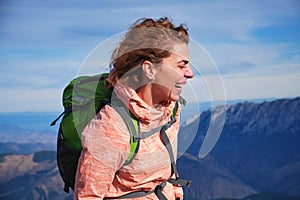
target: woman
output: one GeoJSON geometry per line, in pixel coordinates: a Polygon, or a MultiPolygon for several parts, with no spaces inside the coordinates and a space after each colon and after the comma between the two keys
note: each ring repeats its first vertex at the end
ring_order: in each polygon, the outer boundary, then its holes
{"type": "MultiPolygon", "coordinates": [[[[115,95],[126,105],[131,113],[138,119],[141,133],[148,132],[169,122],[173,110],[188,79],[194,76],[193,72],[189,65],[188,41],[189,39],[187,29],[182,25],[177,27],[167,18],[161,18],[157,20],[149,19],[138,20],[129,30],[112,55],[111,70],[108,80],[113,87],[115,95]]],[[[181,186],[166,181],[173,175],[174,170],[170,163],[169,153],[161,137],[160,131],[140,141],[139,150],[130,164],[124,165],[130,151],[130,134],[123,119],[113,107],[106,105],[97,114],[82,133],[82,144],[83,148],[78,165],[74,195],[75,199],[99,199],[116,198],[133,192],[145,192],[145,197],[134,197],[129,199],[183,199],[183,192],[181,186]]],[[[177,135],[180,123],[179,118],[181,105],[179,105],[175,123],[169,128],[165,132],[170,141],[173,153],[176,159],[177,135]]]]}

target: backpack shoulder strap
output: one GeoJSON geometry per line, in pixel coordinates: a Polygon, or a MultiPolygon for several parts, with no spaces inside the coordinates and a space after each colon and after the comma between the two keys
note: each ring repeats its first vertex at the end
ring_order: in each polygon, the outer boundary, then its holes
{"type": "MultiPolygon", "coordinates": [[[[166,147],[170,157],[172,170],[175,175],[175,179],[171,178],[167,181],[171,183],[176,185],[185,186],[189,187],[191,182],[191,181],[180,179],[177,170],[175,160],[170,142],[168,137],[165,131],[176,121],[176,114],[178,110],[179,106],[179,103],[183,103],[179,101],[178,103],[177,101],[174,108],[172,112],[171,119],[168,123],[163,126],[157,127],[160,129],[160,133],[162,138],[162,142],[164,143],[166,147]]],[[[134,137],[131,137],[130,141],[132,145],[132,143],[137,142],[137,146],[139,143],[140,139],[143,139],[147,137],[140,138],[140,134],[139,126],[135,124],[137,123],[138,125],[138,121],[123,105],[123,109],[122,107],[115,107],[118,112],[123,118],[126,123],[127,127],[131,130],[132,130],[136,129],[135,136],[137,136],[136,141],[134,137]],[[136,127],[137,127],[139,128],[137,130],[136,127]],[[134,129],[133,127],[134,125],[135,127],[134,129]]],[[[103,199],[123,199],[130,198],[143,197],[153,193],[161,200],[167,200],[167,199],[162,192],[166,184],[166,181],[158,185],[153,190],[149,191],[137,191],[129,193],[119,197],[106,197],[103,199]]],[[[130,163],[134,157],[139,147],[135,148],[134,154],[132,150],[133,149],[131,144],[131,154],[133,155],[130,155],[125,163],[130,163]]],[[[153,131],[145,133],[142,135],[147,134],[147,136],[151,135],[153,131]]],[[[156,128],[155,131],[157,130],[156,128]]]]}
{"type": "Polygon", "coordinates": [[[147,138],[158,132],[164,127],[167,129],[174,123],[176,122],[176,114],[178,110],[179,106],[177,101],[174,108],[172,111],[171,118],[170,116],[170,121],[165,124],[161,126],[159,126],[147,132],[141,132],[143,133],[138,132],[138,134],[133,136],[134,141],[136,141],[147,138]]]}
{"type": "Polygon", "coordinates": [[[139,147],[139,140],[135,140],[134,138],[138,135],[139,135],[140,130],[139,123],[137,119],[128,109],[121,100],[116,100],[115,102],[110,105],[117,111],[124,121],[130,133],[130,153],[124,164],[125,165],[129,165],[127,164],[131,163],[135,156],[138,151],[139,147]]]}
{"type": "MultiPolygon", "coordinates": [[[[173,112],[171,116],[170,122],[163,126],[160,131],[161,139],[165,146],[168,152],[171,164],[172,170],[172,174],[173,172],[175,176],[175,180],[174,178],[171,178],[167,181],[169,182],[176,185],[184,186],[189,187],[191,183],[192,182],[188,180],[184,180],[179,177],[179,174],[176,165],[176,163],[172,148],[170,141],[166,133],[166,131],[176,120],[176,114],[178,110],[179,106],[177,101],[175,107],[173,110],[173,112]]],[[[179,100],[180,103],[183,103],[184,106],[186,102],[183,98],[182,98],[179,100]],[[183,102],[182,101],[182,99],[185,101],[183,102]]]]}
{"type": "MultiPolygon", "coordinates": [[[[113,108],[117,111],[124,121],[130,133],[130,153],[127,159],[124,164],[125,165],[129,165],[127,164],[131,163],[139,149],[139,141],[146,138],[163,129],[165,130],[169,128],[176,120],[176,114],[178,110],[180,101],[176,103],[171,115],[171,119],[168,123],[161,127],[158,127],[148,132],[143,132],[141,135],[140,130],[139,123],[137,119],[128,109],[121,100],[117,99],[117,101],[115,98],[114,103],[110,104],[113,108]]],[[[182,99],[185,101],[183,98],[182,99]]]]}

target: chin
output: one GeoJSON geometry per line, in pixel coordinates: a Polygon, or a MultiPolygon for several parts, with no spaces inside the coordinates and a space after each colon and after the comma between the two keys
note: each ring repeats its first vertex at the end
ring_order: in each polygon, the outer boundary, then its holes
{"type": "Polygon", "coordinates": [[[169,99],[171,101],[178,101],[180,99],[180,95],[171,95],[169,99]]]}

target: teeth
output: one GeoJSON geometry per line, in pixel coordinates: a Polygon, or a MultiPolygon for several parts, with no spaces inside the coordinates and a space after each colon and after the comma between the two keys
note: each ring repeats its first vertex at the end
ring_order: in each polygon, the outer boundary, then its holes
{"type": "Polygon", "coordinates": [[[176,84],[175,87],[178,88],[182,88],[180,85],[176,84]]]}

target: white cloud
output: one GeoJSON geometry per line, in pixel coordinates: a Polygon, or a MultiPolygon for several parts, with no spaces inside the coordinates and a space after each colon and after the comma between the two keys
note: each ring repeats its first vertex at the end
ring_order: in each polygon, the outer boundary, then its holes
{"type": "Polygon", "coordinates": [[[241,99],[248,99],[271,98],[278,98],[293,97],[300,96],[300,73],[288,73],[290,74],[263,75],[260,76],[238,75],[239,74],[224,76],[224,81],[228,100],[241,99]]]}
{"type": "Polygon", "coordinates": [[[196,103],[197,102],[215,102],[217,101],[222,103],[227,101],[227,94],[225,86],[223,82],[223,80],[222,76],[218,75],[207,75],[199,77],[201,76],[199,76],[192,78],[194,79],[188,80],[188,85],[184,88],[182,96],[187,99],[188,102],[196,103]]]}
{"type": "Polygon", "coordinates": [[[300,72],[296,73],[274,74],[271,75],[261,74],[250,75],[248,74],[229,74],[220,76],[214,75],[210,75],[203,77],[195,77],[194,79],[190,80],[188,85],[185,89],[183,96],[188,99],[189,102],[211,102],[218,101],[218,103],[223,102],[230,100],[249,100],[253,99],[274,98],[278,98],[293,97],[300,96],[300,72]]]}
{"type": "Polygon", "coordinates": [[[249,32],[258,27],[273,25],[277,23],[281,23],[285,20],[298,14],[299,8],[296,1],[261,1],[257,2],[251,1],[228,1],[224,0],[211,2],[207,1],[190,1],[186,2],[182,1],[166,2],[144,2],[130,1],[125,4],[118,1],[106,2],[92,2],[82,3],[76,0],[71,6],[63,1],[58,4],[46,2],[40,3],[26,3],[28,2],[9,3],[2,5],[3,17],[1,21],[2,25],[6,29],[2,29],[2,35],[10,38],[14,37],[14,45],[27,44],[25,40],[39,43],[44,39],[48,46],[53,45],[76,44],[78,43],[82,45],[86,43],[109,34],[115,34],[125,30],[138,18],[143,17],[152,17],[169,16],[177,22],[186,22],[189,26],[193,37],[198,40],[234,39],[243,40],[251,39],[249,32]]]}
{"type": "Polygon", "coordinates": [[[71,5],[66,1],[58,1],[40,2],[30,1],[9,1],[1,4],[1,24],[3,28],[0,32],[0,62],[2,71],[0,75],[1,93],[4,97],[1,101],[1,111],[20,111],[59,110],[60,104],[61,89],[54,89],[63,86],[78,73],[85,72],[91,72],[89,66],[102,66],[107,65],[107,58],[95,57],[88,63],[80,68],[80,64],[94,47],[108,38],[125,30],[137,19],[141,17],[153,17],[168,16],[174,19],[176,23],[186,22],[190,30],[191,37],[206,48],[201,55],[195,53],[191,61],[203,76],[193,79],[186,92],[193,101],[205,101],[213,99],[224,99],[224,88],[229,99],[281,97],[299,95],[299,90],[296,86],[299,82],[299,41],[290,39],[288,43],[276,42],[267,44],[251,33],[261,27],[278,26],[285,23],[292,23],[298,19],[300,10],[299,1],[293,0],[233,1],[229,0],[213,1],[174,1],[170,2],[160,1],[143,2],[137,1],[88,1],[82,2],[76,1],[71,5]],[[219,73],[224,82],[223,88],[219,73]],[[211,58],[207,57],[206,53],[210,54],[211,58]]]}
{"type": "Polygon", "coordinates": [[[244,43],[240,44],[222,43],[204,46],[209,54],[222,74],[242,73],[251,75],[263,73],[266,75],[269,74],[269,75],[286,73],[299,72],[300,70],[299,48],[297,44],[280,43],[274,44],[269,44],[259,43],[244,43]]]}
{"type": "MultiPolygon", "coordinates": [[[[251,76],[243,74],[236,74],[219,76],[211,75],[204,77],[196,77],[188,82],[188,84],[185,88],[183,95],[189,103],[198,102],[205,102],[218,101],[218,103],[222,102],[226,103],[227,100],[244,100],[264,98],[280,98],[300,96],[300,88],[298,87],[300,83],[300,73],[289,73],[291,74],[275,75],[270,76],[260,75],[251,76]]],[[[41,111],[56,112],[63,110],[61,101],[62,87],[57,89],[0,89],[0,93],[4,94],[0,100],[1,112],[41,111]]]]}
{"type": "Polygon", "coordinates": [[[0,93],[3,94],[0,99],[1,112],[24,112],[28,111],[32,112],[37,111],[37,112],[41,111],[45,111],[54,112],[61,111],[63,110],[61,101],[62,89],[0,89],[0,93]]]}

